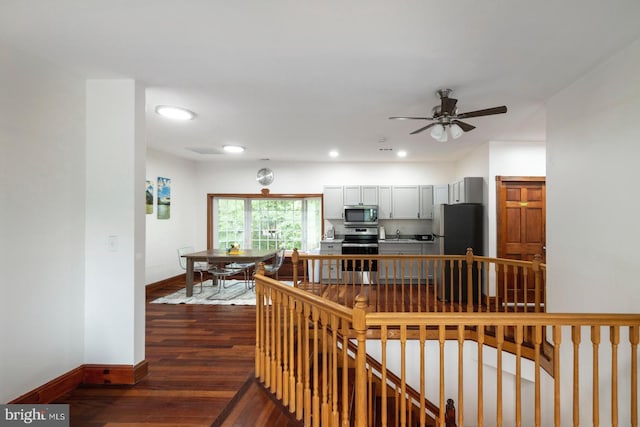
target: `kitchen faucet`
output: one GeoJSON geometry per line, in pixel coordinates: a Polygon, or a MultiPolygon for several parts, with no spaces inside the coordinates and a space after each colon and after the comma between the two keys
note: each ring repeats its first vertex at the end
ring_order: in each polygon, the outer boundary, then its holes
{"type": "Polygon", "coordinates": [[[399,241],[400,237],[400,230],[398,229],[396,229],[396,239],[398,239],[399,241]]]}

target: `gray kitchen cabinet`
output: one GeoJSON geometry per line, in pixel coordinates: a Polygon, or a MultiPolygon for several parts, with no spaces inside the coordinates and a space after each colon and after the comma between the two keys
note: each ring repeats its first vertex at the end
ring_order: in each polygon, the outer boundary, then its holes
{"type": "Polygon", "coordinates": [[[392,199],[392,186],[378,186],[378,219],[392,219],[393,210],[392,199]]]}
{"type": "Polygon", "coordinates": [[[343,186],[323,186],[324,219],[328,220],[337,219],[343,219],[344,210],[343,193],[343,186]]]}
{"type": "MultiPolygon", "coordinates": [[[[379,275],[382,281],[386,277],[398,280],[404,279],[406,284],[410,279],[415,284],[420,274],[418,265],[421,263],[417,260],[396,260],[394,269],[394,262],[382,260],[378,268],[379,275]]],[[[404,243],[398,243],[391,240],[386,242],[380,242],[379,247],[379,254],[384,255],[420,255],[422,250],[422,244],[418,242],[404,243]]]]}
{"type": "MultiPolygon", "coordinates": [[[[433,276],[435,269],[436,271],[437,264],[434,260],[427,262],[428,261],[423,262],[422,267],[422,271],[421,278],[426,279],[428,274],[429,282],[433,282],[433,276]]],[[[439,255],[439,245],[434,242],[422,242],[421,245],[421,253],[424,255],[439,255]]]]}
{"type": "Polygon", "coordinates": [[[420,211],[420,187],[417,185],[401,185],[401,186],[392,186],[392,204],[393,208],[392,215],[392,219],[419,219],[420,211]]]}
{"type": "MultiPolygon", "coordinates": [[[[342,276],[341,265],[339,260],[322,260],[321,273],[322,280],[325,281],[329,280],[334,281],[340,280],[342,276]]],[[[342,252],[342,241],[322,241],[320,244],[320,255],[340,255],[342,252]]]]}
{"type": "Polygon", "coordinates": [[[449,204],[449,185],[444,184],[442,185],[433,185],[433,205],[436,206],[440,204],[449,204]]]}
{"type": "Polygon", "coordinates": [[[419,188],[420,200],[420,204],[419,219],[433,219],[434,194],[434,187],[431,185],[420,185],[419,188]]]}
{"type": "Polygon", "coordinates": [[[483,195],[484,179],[481,177],[466,177],[451,184],[450,183],[449,202],[450,204],[463,203],[483,203],[483,195]]]}
{"type": "Polygon", "coordinates": [[[349,185],[343,187],[343,205],[378,205],[378,187],[371,185],[349,185]]]}

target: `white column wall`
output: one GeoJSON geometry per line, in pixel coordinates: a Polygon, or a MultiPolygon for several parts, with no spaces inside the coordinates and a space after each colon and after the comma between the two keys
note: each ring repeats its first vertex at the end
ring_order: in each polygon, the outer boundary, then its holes
{"type": "Polygon", "coordinates": [[[84,125],[85,81],[52,64],[29,56],[0,43],[0,180],[2,187],[0,194],[0,324],[0,403],[10,401],[81,365],[83,361],[84,333],[84,191],[85,185],[84,154],[84,125]]]}
{"type": "Polygon", "coordinates": [[[85,362],[96,364],[120,364],[133,365],[144,359],[144,201],[144,139],[142,134],[144,119],[144,92],[132,79],[116,80],[91,80],[87,82],[86,166],[87,170],[85,251],[86,255],[85,318],[85,362]]]}

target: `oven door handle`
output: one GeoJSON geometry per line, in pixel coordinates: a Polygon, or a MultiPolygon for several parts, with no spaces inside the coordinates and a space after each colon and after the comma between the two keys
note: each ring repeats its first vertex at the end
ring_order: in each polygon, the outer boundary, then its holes
{"type": "Polygon", "coordinates": [[[377,247],[380,246],[376,243],[370,243],[366,244],[360,243],[342,243],[342,247],[351,247],[349,248],[357,247],[368,248],[377,247]]]}

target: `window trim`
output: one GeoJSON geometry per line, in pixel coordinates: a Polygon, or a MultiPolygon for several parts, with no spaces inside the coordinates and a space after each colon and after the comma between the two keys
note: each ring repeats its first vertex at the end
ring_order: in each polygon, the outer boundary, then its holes
{"type": "Polygon", "coordinates": [[[268,189],[263,189],[261,193],[257,194],[249,193],[207,193],[207,250],[213,250],[214,234],[214,200],[216,197],[221,198],[233,198],[256,199],[289,199],[320,198],[321,202],[321,235],[324,236],[324,201],[322,193],[306,193],[284,194],[271,194],[268,189]]]}

